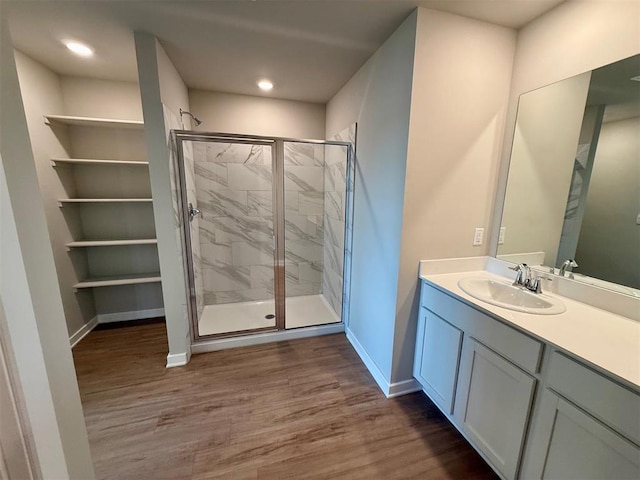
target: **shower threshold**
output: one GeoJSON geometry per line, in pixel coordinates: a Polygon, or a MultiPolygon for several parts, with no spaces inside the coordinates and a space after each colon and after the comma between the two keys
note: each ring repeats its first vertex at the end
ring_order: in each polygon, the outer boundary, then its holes
{"type": "MultiPolygon", "coordinates": [[[[200,336],[212,335],[231,332],[238,332],[275,327],[275,318],[271,317],[275,312],[275,300],[244,302],[205,306],[199,321],[199,332],[200,336]]],[[[286,328],[288,329],[340,323],[340,320],[322,294],[316,295],[290,297],[286,298],[286,328]]]]}

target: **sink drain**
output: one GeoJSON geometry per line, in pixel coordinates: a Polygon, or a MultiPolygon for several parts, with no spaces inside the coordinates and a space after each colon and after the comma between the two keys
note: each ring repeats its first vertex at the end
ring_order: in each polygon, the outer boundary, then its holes
{"type": "Polygon", "coordinates": [[[273,314],[269,314],[265,316],[265,319],[271,319],[275,318],[275,315],[273,314]]]}

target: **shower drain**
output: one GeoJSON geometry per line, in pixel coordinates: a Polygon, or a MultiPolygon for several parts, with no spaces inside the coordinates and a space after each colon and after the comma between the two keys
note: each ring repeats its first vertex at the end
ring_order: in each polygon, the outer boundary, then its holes
{"type": "Polygon", "coordinates": [[[273,314],[269,314],[265,316],[265,319],[271,319],[275,318],[275,315],[273,314]]]}

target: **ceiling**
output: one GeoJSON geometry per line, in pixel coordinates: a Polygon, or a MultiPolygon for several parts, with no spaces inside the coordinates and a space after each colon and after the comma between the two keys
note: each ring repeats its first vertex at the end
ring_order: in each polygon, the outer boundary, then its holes
{"type": "Polygon", "coordinates": [[[118,80],[137,81],[137,74],[133,30],[142,30],[156,35],[189,88],[255,95],[261,95],[255,83],[262,76],[270,79],[277,85],[268,96],[319,103],[326,103],[391,34],[417,5],[470,17],[517,29],[565,0],[436,0],[420,1],[398,0],[226,0],[197,1],[193,0],[46,0],[4,1],[9,8],[10,25],[15,47],[59,74],[118,80]],[[85,42],[95,49],[95,57],[83,60],[69,53],[61,42],[66,39],[85,42]]]}

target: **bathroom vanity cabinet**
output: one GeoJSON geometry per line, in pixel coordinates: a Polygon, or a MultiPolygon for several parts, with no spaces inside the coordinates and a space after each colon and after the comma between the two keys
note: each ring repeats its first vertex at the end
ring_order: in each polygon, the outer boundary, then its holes
{"type": "Polygon", "coordinates": [[[532,427],[522,471],[522,478],[634,479],[640,478],[640,400],[637,394],[629,390],[561,353],[556,351],[550,355],[550,363],[545,385],[532,427]]]}
{"type": "Polygon", "coordinates": [[[640,396],[634,391],[580,363],[555,347],[475,308],[423,280],[421,293],[414,367],[414,375],[424,391],[500,476],[507,479],[574,478],[588,479],[617,478],[638,478],[640,471],[640,396]]]}

